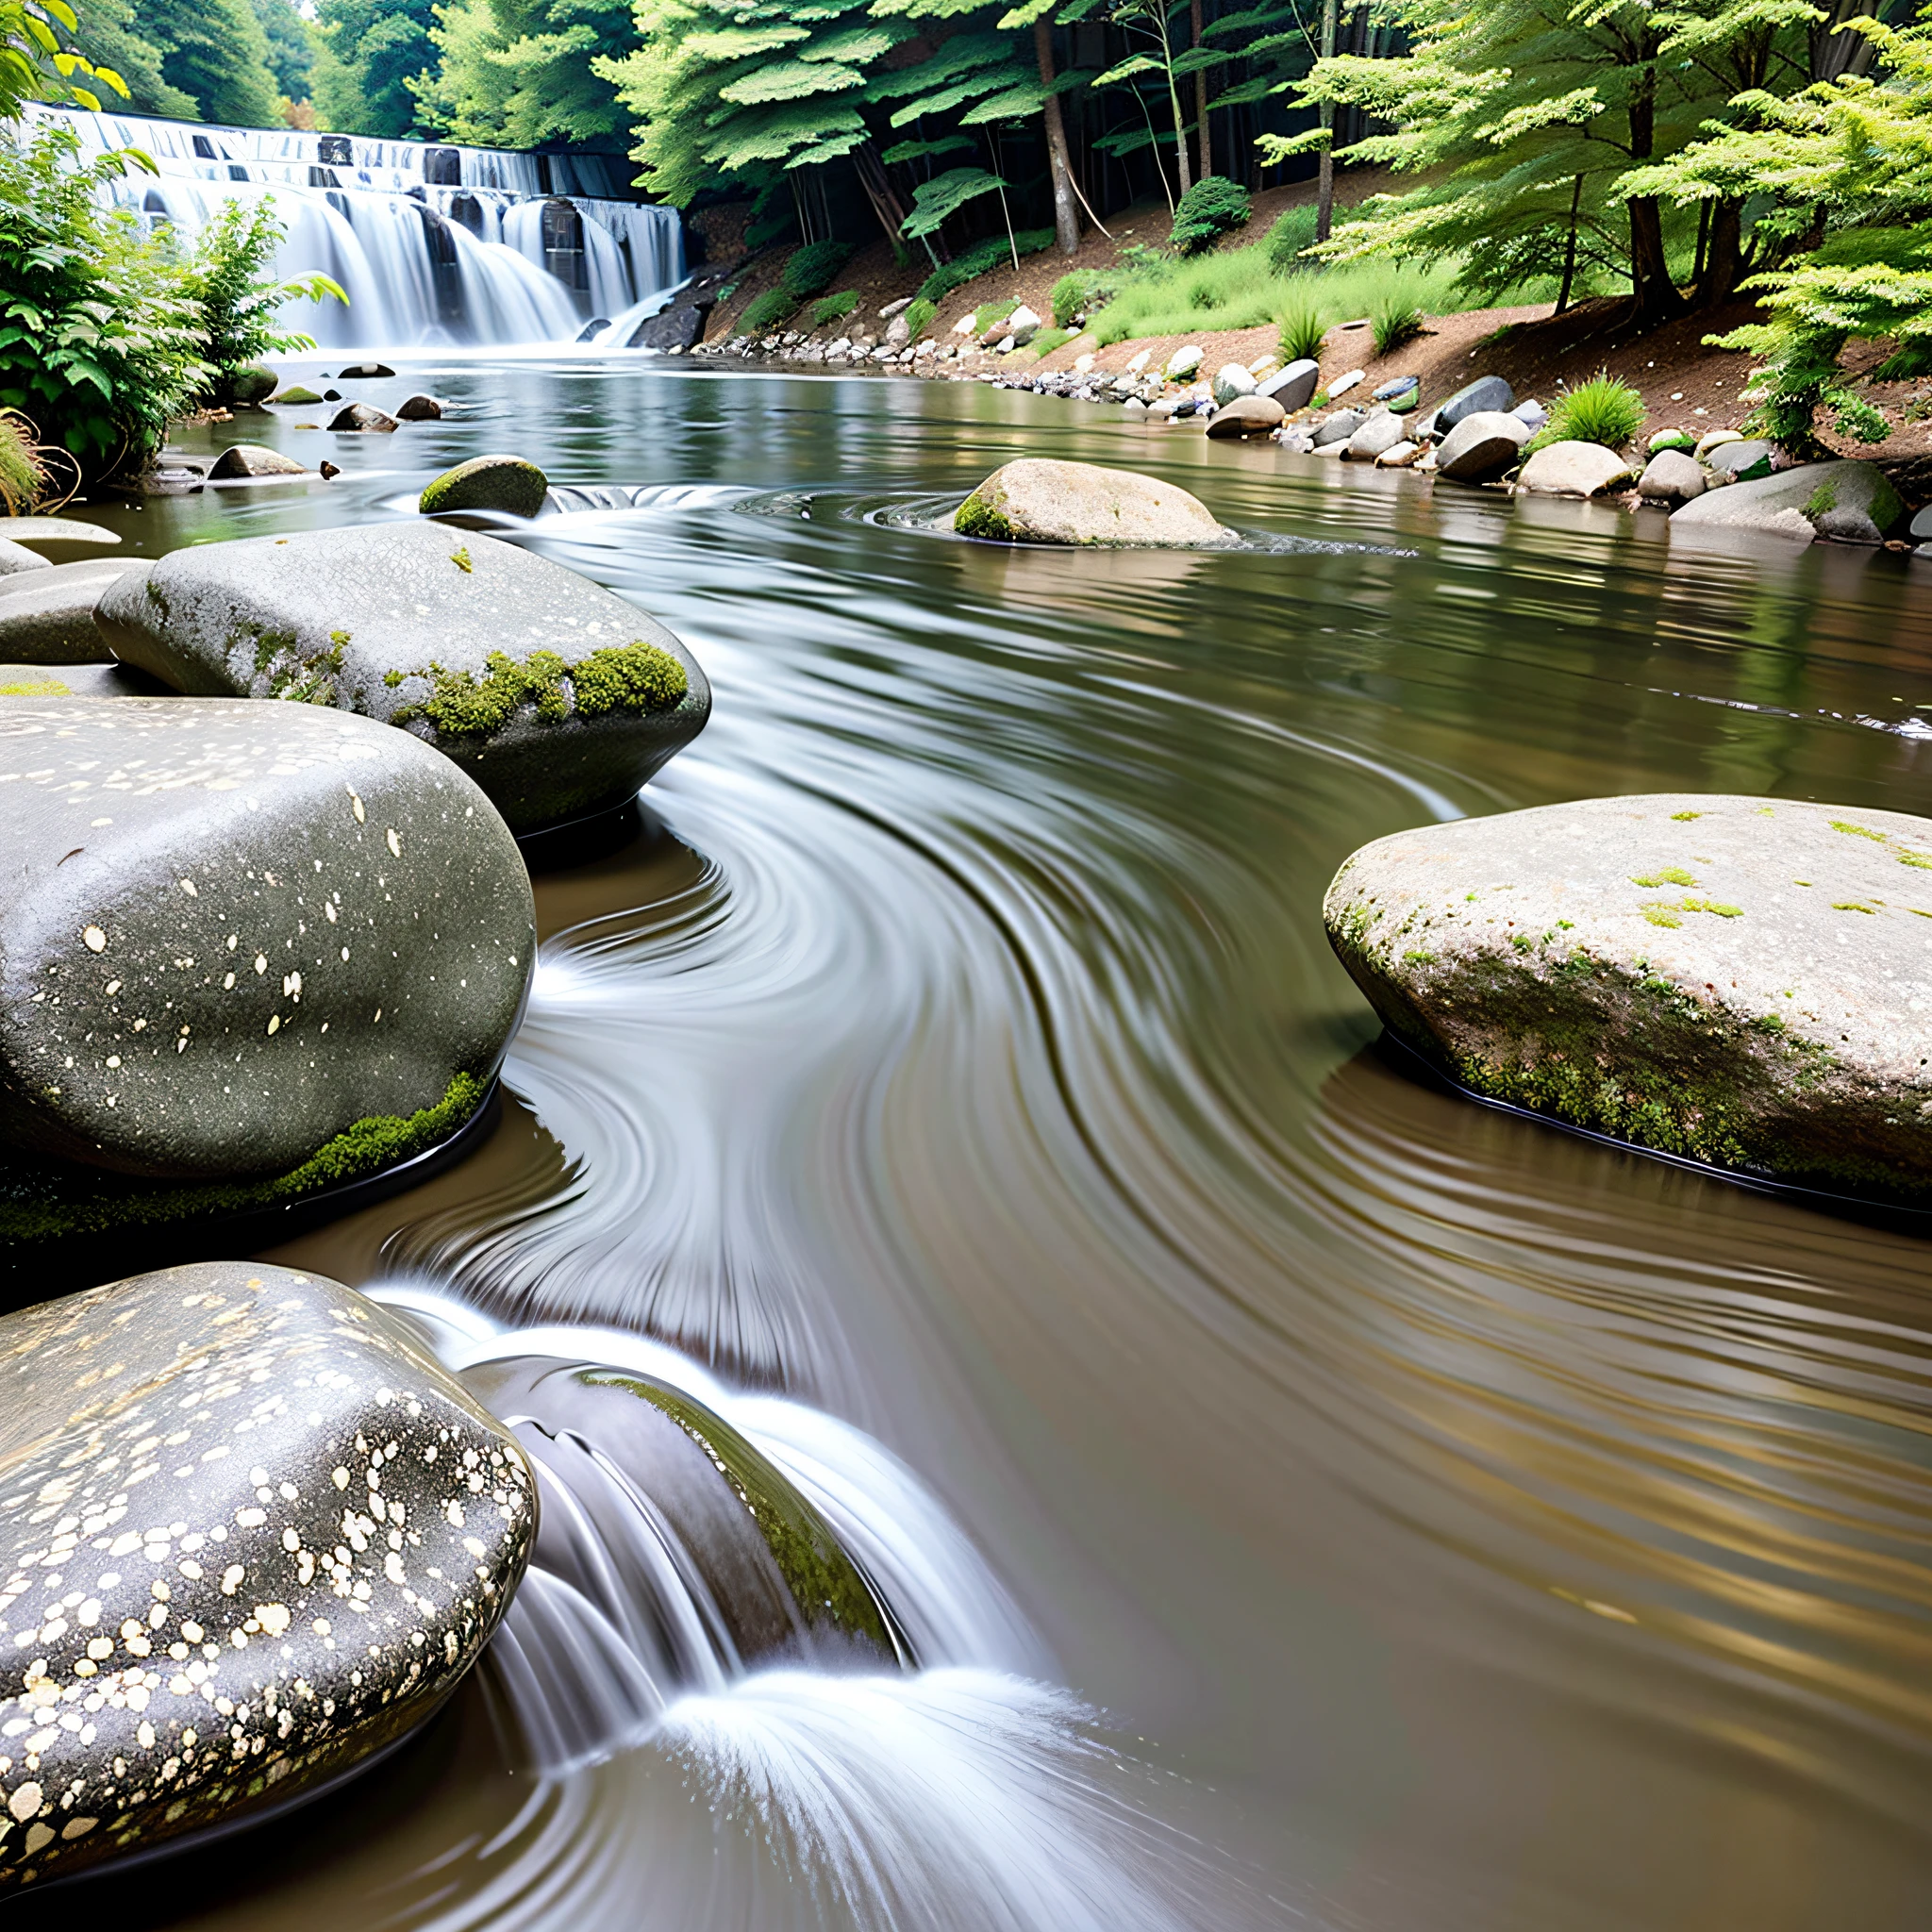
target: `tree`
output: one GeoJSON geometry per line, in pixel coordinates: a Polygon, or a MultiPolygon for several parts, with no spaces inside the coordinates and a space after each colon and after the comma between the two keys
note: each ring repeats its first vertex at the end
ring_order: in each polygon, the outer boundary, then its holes
{"type": "MultiPolygon", "coordinates": [[[[1332,258],[1377,253],[1462,257],[1474,285],[1495,289],[1579,261],[1629,281],[1631,322],[1649,325],[1675,313],[1682,304],[1667,258],[1662,207],[1655,193],[1624,191],[1619,183],[1632,169],[1676,152],[1694,136],[1703,113],[1724,98],[1712,75],[1667,46],[1681,18],[1643,0],[1584,0],[1555,8],[1541,0],[1394,0],[1391,14],[1410,37],[1411,52],[1387,60],[1342,55],[1319,60],[1297,94],[1309,105],[1352,105],[1395,130],[1354,142],[1341,158],[1432,175],[1429,184],[1402,198],[1376,202],[1325,246],[1332,258]]],[[[1271,159],[1322,145],[1326,135],[1265,139],[1260,145],[1271,159]]]]}
{"type": "Polygon", "coordinates": [[[1892,379],[1932,373],[1932,23],[1893,27],[1842,8],[1831,17],[1834,38],[1863,42],[1862,55],[1808,42],[1810,67],[1830,75],[1786,100],[1764,91],[1731,103],[1741,118],[1632,180],[1632,188],[1684,203],[1753,200],[1760,211],[1753,228],[1772,263],[1742,286],[1758,296],[1765,318],[1717,339],[1720,346],[1746,349],[1764,358],[1757,375],[1767,390],[1757,425],[1798,454],[1819,454],[1816,412],[1828,410],[1839,431],[1863,441],[1883,441],[1890,425],[1844,375],[1840,357],[1852,340],[1890,340],[1892,352],[1873,375],[1892,379]]]}
{"type": "Polygon", "coordinates": [[[141,0],[135,19],[140,33],[160,49],[162,78],[193,101],[198,118],[241,126],[280,125],[279,92],[272,74],[268,42],[250,0],[141,0]]]}
{"type": "Polygon", "coordinates": [[[432,0],[321,0],[315,21],[320,42],[311,81],[318,125],[375,138],[405,139],[416,131],[417,100],[411,83],[432,72],[438,52],[430,33],[437,23],[432,0]]]}
{"type": "Polygon", "coordinates": [[[612,85],[592,64],[592,56],[613,54],[633,44],[635,35],[629,0],[459,0],[439,8],[431,37],[441,57],[438,67],[409,83],[419,101],[418,121],[455,140],[529,148],[553,141],[600,144],[627,132],[623,107],[612,85]]]}
{"type": "Polygon", "coordinates": [[[117,74],[127,87],[126,104],[139,113],[167,118],[196,119],[200,110],[195,98],[169,82],[162,74],[163,50],[137,23],[132,0],[92,0],[85,17],[85,44],[92,59],[117,74]]]}
{"type": "Polygon", "coordinates": [[[309,97],[314,51],[306,24],[289,0],[252,0],[253,8],[267,42],[271,74],[281,96],[291,102],[306,101],[309,97]]]}

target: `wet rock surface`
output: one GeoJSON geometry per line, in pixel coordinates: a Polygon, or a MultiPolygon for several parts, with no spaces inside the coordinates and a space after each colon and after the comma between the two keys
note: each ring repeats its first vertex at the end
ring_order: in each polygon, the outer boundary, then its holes
{"type": "Polygon", "coordinates": [[[10,1155],[0,1194],[0,1232],[18,1240],[142,1211],[148,1197],[115,1175],[175,1180],[284,1175],[313,1163],[312,1186],[384,1165],[454,1128],[478,1103],[520,1016],[533,958],[533,912],[527,877],[511,836],[462,773],[406,734],[320,707],[163,699],[0,698],[0,794],[9,820],[8,862],[0,883],[0,1146],[10,1155]],[[104,1206],[79,1202],[37,1175],[36,1160],[99,1171],[104,1206]]]}
{"type": "Polygon", "coordinates": [[[1102,547],[1196,547],[1226,545],[1237,541],[1194,496],[1172,485],[1138,473],[1075,462],[1028,458],[1002,466],[971,494],[956,514],[952,525],[959,534],[996,541],[1102,547]]]}
{"type": "Polygon", "coordinates": [[[402,522],[198,546],[170,553],[144,581],[105,599],[100,615],[119,657],[189,694],[296,698],[354,710],[421,737],[467,772],[518,832],[625,802],[701,729],[709,711],[709,688],[695,662],[672,632],[626,602],[574,572],[489,537],[432,524],[402,522]]]}
{"type": "Polygon", "coordinates": [[[1803,466],[1712,490],[1673,512],[1672,532],[1737,529],[1788,537],[1807,542],[1821,535],[1876,544],[1904,516],[1904,506],[1888,479],[1876,466],[1849,458],[1803,466]]]}
{"type": "Polygon", "coordinates": [[[110,661],[113,654],[96,621],[95,609],[106,590],[125,575],[144,576],[150,566],[146,559],[103,557],[0,578],[0,658],[30,663],[58,664],[110,661]]]}
{"type": "Polygon", "coordinates": [[[302,463],[271,447],[250,444],[234,444],[223,450],[208,471],[208,479],[215,481],[282,476],[297,476],[311,474],[302,463]]]}
{"type": "Polygon", "coordinates": [[[1469,1089],[1653,1149],[1803,1186],[1924,1203],[1932,1193],[1932,819],[1750,796],[1664,794],[1554,806],[1399,833],[1361,848],[1336,874],[1324,911],[1335,950],[1391,1031],[1469,1089]]]}
{"type": "Polygon", "coordinates": [[[1238,397],[1217,412],[1210,421],[1207,432],[1209,439],[1220,441],[1268,435],[1283,422],[1286,412],[1277,401],[1255,393],[1238,397]]]}
{"type": "Polygon", "coordinates": [[[397,419],[375,406],[358,403],[349,403],[337,411],[326,426],[333,432],[351,432],[387,433],[394,431],[398,426],[397,419]]]}
{"type": "Polygon", "coordinates": [[[426,1719],[484,1648],[525,1569],[535,1528],[535,1481],[520,1445],[382,1309],[329,1279],[252,1263],[220,1262],[145,1274],[0,1318],[0,1443],[8,1474],[0,1510],[0,1886],[45,1881],[276,1806],[340,1776],[426,1719]]]}
{"type": "Polygon", "coordinates": [[[425,515],[464,510],[495,510],[533,518],[542,507],[548,485],[544,473],[536,465],[513,455],[485,455],[460,463],[433,480],[421,493],[418,507],[425,515]]]}
{"type": "Polygon", "coordinates": [[[0,576],[17,575],[22,573],[44,570],[51,567],[47,559],[32,549],[0,536],[0,576]]]}

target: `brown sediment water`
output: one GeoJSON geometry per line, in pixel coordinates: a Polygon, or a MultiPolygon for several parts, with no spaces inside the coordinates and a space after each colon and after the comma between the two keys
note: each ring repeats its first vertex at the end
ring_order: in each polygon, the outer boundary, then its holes
{"type": "MultiPolygon", "coordinates": [[[[599,1762],[535,1776],[480,1681],[405,1753],[309,1811],[90,1891],[125,1924],[288,1927],[968,1925],[1316,1925],[1386,1932],[1694,1932],[1921,1925],[1932,1879],[1932,1248],[1478,1109],[1393,1072],[1320,928],[1322,890],[1351,848],[1399,826],[1601,793],[1721,789],[1932,813],[1932,573],[1896,557],[1832,547],[1674,552],[1660,517],[1436,488],[983,388],[539,361],[410,365],[456,410],[391,439],[272,433],[348,473],[327,491],[251,486],[108,515],[142,548],[395,512],[447,461],[515,446],[565,484],[625,488],[629,507],[541,518],[517,539],[626,594],[686,639],[715,686],[712,725],[651,788],[637,844],[537,885],[544,947],[497,1135],[464,1166],[275,1255],[510,1333],[649,1338],[755,1412],[836,1418],[896,1457],[1009,1600],[988,1677],[768,1683],[754,1726],[723,1692],[599,1762]],[[1216,554],[1063,554],[967,545],[925,526],[999,462],[1024,454],[1128,465],[1180,482],[1254,542],[1216,554]],[[1112,1757],[1052,1760],[1027,1724],[1103,1739],[1112,1757]],[[773,1778],[817,1790],[822,1809],[771,1799],[773,1778]]],[[[15,1906],[23,1923],[89,1905],[78,1889],[15,1906]]]]}

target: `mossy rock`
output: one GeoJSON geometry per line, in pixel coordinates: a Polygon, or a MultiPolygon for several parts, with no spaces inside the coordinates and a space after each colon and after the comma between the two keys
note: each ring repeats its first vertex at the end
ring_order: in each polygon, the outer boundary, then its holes
{"type": "Polygon", "coordinates": [[[1683,428],[1673,427],[1660,430],[1650,438],[1647,447],[1650,453],[1655,454],[1669,450],[1690,452],[1697,447],[1697,439],[1683,428]]]}
{"type": "Polygon", "coordinates": [[[1921,993],[1932,918],[1932,819],[1721,793],[1589,800],[1431,826],[1380,840],[1353,855],[1329,887],[1324,912],[1333,947],[1390,1030],[1470,1090],[1648,1148],[1790,1184],[1932,1205],[1932,1074],[1921,993]]]}
{"type": "Polygon", "coordinates": [[[1076,462],[1027,458],[1003,466],[974,491],[952,518],[952,527],[958,535],[985,540],[1092,547],[1224,547],[1239,541],[1235,533],[1219,525],[1200,500],[1173,485],[1141,474],[1076,462]]]}
{"type": "Polygon", "coordinates": [[[513,455],[487,455],[469,459],[440,475],[422,491],[418,508],[425,515],[469,510],[500,511],[525,517],[535,517],[542,506],[549,483],[545,475],[536,464],[513,455]]]}
{"type": "Polygon", "coordinates": [[[277,378],[273,371],[259,364],[251,363],[242,365],[227,373],[223,380],[222,390],[230,402],[243,406],[254,406],[267,401],[276,390],[277,378]]]}
{"type": "Polygon", "coordinates": [[[320,393],[305,386],[297,384],[276,393],[269,400],[277,405],[303,406],[320,405],[325,399],[320,393]]]}

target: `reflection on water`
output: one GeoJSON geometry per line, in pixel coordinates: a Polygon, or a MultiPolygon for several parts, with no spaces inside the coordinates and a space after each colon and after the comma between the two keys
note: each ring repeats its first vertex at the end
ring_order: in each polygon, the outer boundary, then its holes
{"type": "Polygon", "coordinates": [[[348,473],[329,494],[184,499],[125,517],[146,549],[395,503],[447,461],[513,439],[566,486],[627,492],[538,523],[521,540],[626,593],[686,636],[714,681],[713,724],[653,786],[643,841],[538,889],[545,943],[503,1129],[473,1163],[291,1248],[281,1257],[464,1307],[491,1329],[586,1324],[674,1353],[687,1385],[859,1431],[915,1483],[883,1512],[919,1551],[943,1527],[1009,1595],[1037,1661],[964,1651],[909,1679],[757,1674],[679,1705],[641,1747],[533,1786],[474,1688],[409,1755],[320,1812],[141,1891],[126,1923],[744,1925],[934,1922],[933,1897],[969,1898],[981,1924],[1316,1924],[1391,1932],[1917,1926],[1929,1876],[1932,1324],[1924,1245],[1594,1148],[1407,1083],[1366,1051],[1374,1026],[1321,937],[1321,890],[1353,845],[1407,824],[1605,792],[1724,788],[1927,811],[1932,595],[1900,558],[1823,547],[1768,558],[1670,549],[1660,518],[1454,492],[970,386],[457,366],[410,370],[465,410],[381,448],[327,439],[348,473]],[[944,541],[889,512],[942,504],[1023,452],[1155,466],[1236,525],[1307,544],[1188,557],[1061,557],[944,541]],[[1124,1756],[1090,1756],[1089,1705],[1131,1724],[1124,1756]]]}

